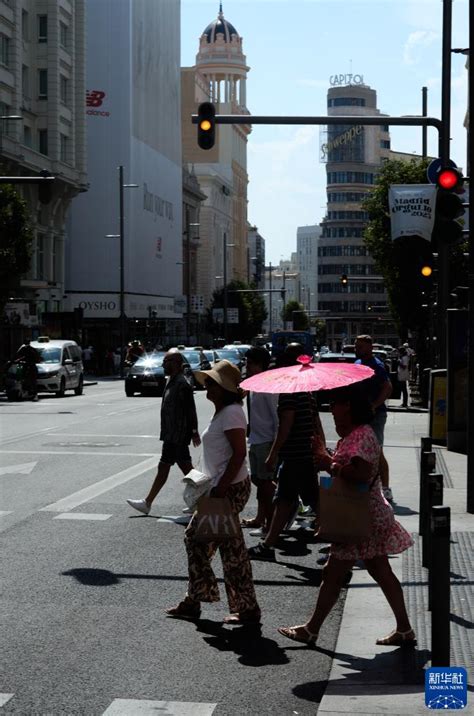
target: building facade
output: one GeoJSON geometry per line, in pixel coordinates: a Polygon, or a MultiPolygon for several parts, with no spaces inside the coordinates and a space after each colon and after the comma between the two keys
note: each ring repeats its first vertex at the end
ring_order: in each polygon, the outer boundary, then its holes
{"type": "MultiPolygon", "coordinates": [[[[382,162],[390,157],[390,138],[388,125],[371,126],[345,124],[328,126],[327,136],[321,146],[321,159],[326,162],[327,182],[327,212],[321,224],[322,232],[318,241],[317,290],[317,309],[326,316],[328,345],[337,350],[345,343],[350,343],[358,334],[369,333],[380,343],[398,343],[396,328],[386,314],[387,297],[383,281],[377,277],[373,261],[363,243],[363,232],[369,217],[360,206],[372,187],[382,162]],[[348,278],[347,284],[343,284],[340,277],[345,274],[348,278]]],[[[331,87],[328,92],[328,115],[372,116],[381,114],[377,106],[376,91],[363,83],[363,78],[356,74],[361,83],[331,87]]]]}
{"type": "Polygon", "coordinates": [[[264,289],[265,246],[265,240],[259,232],[257,227],[248,225],[248,260],[247,283],[250,285],[254,285],[256,289],[264,289]]]}
{"type": "Polygon", "coordinates": [[[204,306],[211,304],[213,291],[234,279],[246,281],[248,274],[247,213],[247,137],[250,131],[250,125],[217,125],[216,130],[216,141],[213,149],[205,151],[197,146],[197,127],[191,124],[191,114],[196,113],[199,102],[208,101],[215,103],[217,114],[249,114],[246,104],[246,80],[249,69],[243,50],[243,42],[236,29],[224,16],[221,3],[217,19],[207,26],[201,36],[195,67],[182,69],[182,115],[183,159],[185,163],[192,164],[201,188],[206,197],[201,209],[200,244],[198,255],[197,280],[198,294],[204,306]]]}
{"type": "Polygon", "coordinates": [[[119,4],[113,0],[87,0],[87,30],[88,46],[86,118],[87,122],[89,186],[87,193],[77,198],[71,211],[67,258],[67,291],[69,307],[82,309],[88,342],[113,341],[112,345],[118,345],[118,321],[123,300],[127,340],[135,333],[143,337],[150,315],[158,322],[154,324],[162,341],[173,340],[175,329],[182,316],[183,178],[180,127],[180,6],[173,0],[122,0],[119,4]],[[123,182],[120,178],[119,166],[123,167],[123,182]]]}
{"type": "Polygon", "coordinates": [[[318,269],[318,246],[322,231],[320,225],[309,225],[297,228],[297,269],[300,279],[300,295],[299,300],[310,317],[317,311],[318,269]]]}
{"type": "Polygon", "coordinates": [[[48,170],[55,178],[49,203],[43,205],[39,200],[38,185],[25,184],[15,187],[27,203],[34,240],[30,270],[20,283],[19,295],[11,298],[19,303],[23,302],[22,323],[37,333],[45,322],[45,316],[64,310],[66,218],[72,200],[78,193],[86,190],[86,146],[84,104],[85,92],[85,5],[83,0],[1,0],[0,5],[0,138],[0,163],[2,173],[8,176],[37,176],[41,170],[48,170]]]}

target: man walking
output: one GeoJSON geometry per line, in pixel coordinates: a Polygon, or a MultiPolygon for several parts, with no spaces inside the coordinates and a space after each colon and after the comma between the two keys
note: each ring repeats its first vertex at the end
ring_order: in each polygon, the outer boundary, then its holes
{"type": "Polygon", "coordinates": [[[161,421],[160,440],[164,443],[156,477],[146,498],[142,499],[127,499],[128,505],[148,516],[154,500],[167,481],[171,466],[176,463],[185,476],[193,467],[189,450],[190,441],[196,448],[200,443],[198,429],[197,416],[192,387],[188,383],[183,373],[183,355],[175,349],[168,351],[164,358],[163,365],[165,374],[169,376],[163,395],[161,409],[161,421]]]}
{"type": "MultiPolygon", "coordinates": [[[[259,544],[248,550],[251,560],[275,561],[275,552],[274,547],[282,530],[294,514],[298,504],[299,498],[316,512],[318,508],[318,476],[313,457],[313,436],[317,432],[325,443],[325,438],[319,415],[316,397],[310,392],[280,394],[278,404],[279,428],[266,462],[267,467],[272,473],[276,468],[277,486],[274,500],[275,506],[268,534],[259,544]]],[[[283,363],[287,365],[297,365],[297,357],[304,354],[304,347],[299,344],[289,344],[283,355],[283,363]]]]}
{"type": "MultiPolygon", "coordinates": [[[[371,335],[359,335],[355,343],[356,363],[368,366],[374,370],[374,375],[364,382],[367,386],[368,396],[374,415],[371,426],[381,447],[383,448],[384,436],[384,431],[387,415],[385,402],[390,396],[392,392],[392,384],[383,363],[373,355],[373,343],[371,335]]],[[[382,450],[380,454],[379,470],[384,497],[389,502],[393,502],[393,496],[389,484],[389,467],[382,450]]]]}
{"type": "MultiPolygon", "coordinates": [[[[266,534],[269,528],[273,512],[273,497],[275,489],[274,474],[267,469],[266,460],[269,454],[278,429],[278,421],[277,408],[278,396],[273,394],[250,392],[247,398],[248,403],[249,425],[248,439],[249,445],[249,456],[251,479],[257,490],[257,500],[258,508],[256,517],[251,520],[242,520],[244,526],[258,528],[250,535],[261,536],[266,534]]],[[[268,370],[271,358],[270,354],[264,347],[252,347],[247,351],[246,358],[247,378],[268,370]]]]}

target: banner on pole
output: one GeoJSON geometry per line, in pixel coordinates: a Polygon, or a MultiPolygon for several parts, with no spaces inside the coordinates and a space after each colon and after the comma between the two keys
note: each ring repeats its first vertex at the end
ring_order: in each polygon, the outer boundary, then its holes
{"type": "Polygon", "coordinates": [[[391,232],[392,240],[411,235],[417,235],[428,241],[431,240],[435,217],[436,197],[436,186],[429,184],[408,184],[406,185],[391,185],[389,191],[389,206],[391,222],[391,232]]]}

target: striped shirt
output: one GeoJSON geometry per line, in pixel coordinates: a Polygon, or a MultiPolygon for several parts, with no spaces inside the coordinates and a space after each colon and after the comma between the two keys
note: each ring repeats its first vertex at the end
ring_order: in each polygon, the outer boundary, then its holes
{"type": "Polygon", "coordinates": [[[278,411],[279,417],[285,411],[295,411],[295,415],[294,422],[289,435],[279,452],[280,459],[293,460],[304,460],[313,457],[312,444],[312,437],[319,422],[318,418],[319,416],[317,402],[314,394],[309,392],[300,392],[302,393],[280,394],[278,404],[278,411]]]}

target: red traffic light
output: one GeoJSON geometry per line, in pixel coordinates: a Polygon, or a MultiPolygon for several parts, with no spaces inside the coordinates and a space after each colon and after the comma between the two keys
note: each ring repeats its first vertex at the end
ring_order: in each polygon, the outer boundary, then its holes
{"type": "Polygon", "coordinates": [[[449,191],[453,190],[462,185],[463,181],[462,174],[458,170],[451,168],[444,168],[439,171],[436,182],[439,188],[449,191]]]}

